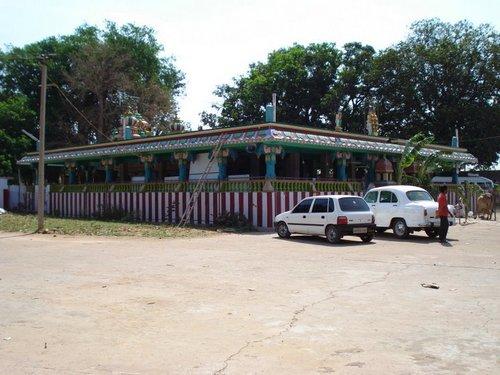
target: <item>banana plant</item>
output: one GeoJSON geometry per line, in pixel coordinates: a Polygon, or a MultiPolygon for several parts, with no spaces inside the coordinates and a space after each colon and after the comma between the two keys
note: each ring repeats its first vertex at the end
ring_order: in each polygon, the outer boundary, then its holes
{"type": "Polygon", "coordinates": [[[396,165],[395,174],[395,181],[399,184],[413,180],[414,178],[405,174],[404,170],[420,159],[420,151],[426,146],[434,142],[434,136],[426,135],[422,133],[418,133],[407,141],[400,160],[396,165]]]}

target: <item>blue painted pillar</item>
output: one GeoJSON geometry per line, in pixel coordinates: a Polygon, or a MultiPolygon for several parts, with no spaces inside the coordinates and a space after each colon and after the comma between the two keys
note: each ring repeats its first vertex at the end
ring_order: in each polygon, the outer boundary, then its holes
{"type": "MultiPolygon", "coordinates": [[[[458,168],[455,164],[454,167],[452,174],[452,184],[458,184],[458,168]]],[[[458,138],[455,136],[453,136],[451,142],[451,146],[457,148],[458,146],[458,138]]]]}
{"type": "Polygon", "coordinates": [[[37,185],[38,183],[38,166],[35,164],[33,164],[33,168],[34,176],[33,185],[37,185]]]}
{"type": "Polygon", "coordinates": [[[148,183],[152,181],[153,179],[153,173],[152,164],[154,160],[154,156],[152,155],[142,155],[140,156],[140,160],[144,165],[144,182],[148,183]]]}
{"type": "Polygon", "coordinates": [[[106,165],[105,168],[105,183],[112,183],[113,181],[113,173],[112,166],[110,165],[106,165]]]}
{"type": "Polygon", "coordinates": [[[273,152],[265,155],[266,171],[265,179],[275,179],[276,177],[276,153],[273,152]]]}
{"type": "Polygon", "coordinates": [[[179,180],[180,182],[184,182],[187,181],[188,178],[187,159],[180,159],[178,160],[179,170],[179,180]]]}
{"type": "Polygon", "coordinates": [[[452,172],[452,184],[458,184],[458,172],[456,167],[455,166],[452,172]]]}
{"type": "Polygon", "coordinates": [[[346,159],[344,158],[338,158],[336,159],[337,179],[341,181],[345,181],[347,180],[346,165],[346,159]]]}
{"type": "Polygon", "coordinates": [[[226,180],[227,178],[227,157],[219,157],[218,160],[218,179],[221,180],[226,180]]]}
{"type": "Polygon", "coordinates": [[[153,178],[153,174],[150,161],[149,163],[148,161],[144,162],[144,175],[145,181],[146,183],[151,182],[153,178]]]}
{"type": "Polygon", "coordinates": [[[375,160],[372,158],[373,159],[369,160],[368,177],[368,184],[376,182],[375,181],[375,176],[376,178],[375,169],[375,160]]]}
{"type": "Polygon", "coordinates": [[[105,172],[105,183],[112,183],[113,181],[113,159],[102,159],[101,162],[101,166],[104,166],[105,172]]]}
{"type": "Polygon", "coordinates": [[[89,168],[90,167],[86,167],[84,171],[85,179],[85,183],[89,183],[92,181],[90,181],[91,179],[90,178],[91,172],[89,168]]]}
{"type": "Polygon", "coordinates": [[[75,184],[76,184],[76,172],[75,168],[70,168],[69,171],[68,177],[68,182],[70,185],[75,184]]]}

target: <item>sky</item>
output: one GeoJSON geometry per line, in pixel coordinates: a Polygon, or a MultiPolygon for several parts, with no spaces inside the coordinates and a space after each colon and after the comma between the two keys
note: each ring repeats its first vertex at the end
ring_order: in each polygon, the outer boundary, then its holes
{"type": "Polygon", "coordinates": [[[341,1],[329,0],[205,0],[133,0],[109,1],[81,0],[53,1],[0,0],[0,45],[3,49],[7,45],[19,46],[37,41],[49,36],[71,34],[75,28],[84,23],[102,26],[107,19],[121,24],[130,22],[139,25],[146,25],[156,30],[157,39],[165,48],[164,55],[175,56],[176,64],[186,75],[186,86],[185,95],[179,99],[181,119],[190,123],[196,129],[200,123],[199,113],[218,101],[213,92],[218,85],[231,82],[233,77],[244,74],[250,63],[265,60],[270,51],[297,43],[334,42],[339,46],[354,41],[369,44],[378,49],[383,49],[405,38],[412,22],[422,19],[436,17],[452,23],[466,18],[475,24],[488,23],[500,30],[500,0],[407,0],[347,0],[341,1]]]}

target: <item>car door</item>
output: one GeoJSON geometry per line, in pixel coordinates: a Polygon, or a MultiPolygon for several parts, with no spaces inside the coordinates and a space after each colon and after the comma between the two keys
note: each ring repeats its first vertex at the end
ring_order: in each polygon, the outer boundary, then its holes
{"type": "Polygon", "coordinates": [[[300,233],[307,234],[308,226],[308,217],[311,206],[314,198],[306,198],[297,204],[291,212],[288,217],[287,224],[288,228],[291,233],[300,233]]]}
{"type": "Polygon", "coordinates": [[[368,205],[375,216],[375,222],[377,226],[381,226],[378,223],[377,213],[378,205],[378,198],[379,192],[377,191],[370,191],[365,195],[364,199],[368,205]]]}
{"type": "Polygon", "coordinates": [[[308,228],[307,227],[308,234],[315,235],[325,235],[325,226],[327,221],[328,207],[328,198],[324,197],[325,198],[315,198],[315,199],[312,205],[312,208],[307,218],[308,228]]]}
{"type": "Polygon", "coordinates": [[[391,220],[394,216],[394,212],[392,208],[392,196],[395,194],[388,190],[381,190],[379,195],[377,209],[377,213],[375,217],[375,222],[378,227],[384,227],[388,228],[391,224],[391,220]]]}
{"type": "Polygon", "coordinates": [[[394,217],[403,217],[404,214],[401,209],[401,202],[399,202],[399,201],[396,194],[393,192],[391,192],[391,205],[392,215],[391,220],[393,216],[394,217]]]}

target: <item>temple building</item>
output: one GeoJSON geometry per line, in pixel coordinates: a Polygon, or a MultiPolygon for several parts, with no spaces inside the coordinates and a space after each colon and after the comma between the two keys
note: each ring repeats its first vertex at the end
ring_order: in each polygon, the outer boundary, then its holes
{"type": "MultiPolygon", "coordinates": [[[[70,216],[90,216],[103,205],[112,205],[126,210],[139,212],[142,219],[162,222],[177,220],[189,202],[189,194],[197,189],[202,191],[191,220],[195,223],[209,224],[216,215],[227,210],[245,214],[258,226],[270,227],[273,214],[295,204],[298,199],[311,194],[338,192],[361,194],[369,185],[393,184],[395,166],[405,148],[406,140],[379,136],[376,115],[371,111],[367,120],[368,135],[340,131],[340,114],[335,131],[272,122],[272,116],[266,116],[266,123],[238,127],[193,131],[173,128],[168,135],[152,136],[147,123],[131,113],[123,117],[119,128],[115,129],[112,142],[48,150],[45,155],[47,184],[50,186],[47,199],[47,212],[70,216]]],[[[457,165],[476,163],[477,159],[465,149],[450,146],[432,145],[420,151],[422,155],[427,156],[440,151],[440,157],[457,165]]],[[[37,153],[29,153],[17,163],[32,167],[35,174],[38,158],[37,153]]]]}

